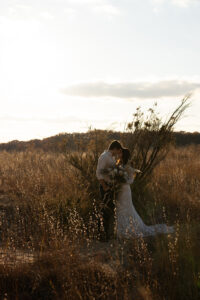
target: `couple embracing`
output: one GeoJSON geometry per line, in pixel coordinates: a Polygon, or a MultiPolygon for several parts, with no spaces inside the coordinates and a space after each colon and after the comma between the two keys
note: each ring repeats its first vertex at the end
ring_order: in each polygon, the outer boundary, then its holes
{"type": "Polygon", "coordinates": [[[170,233],[174,232],[173,227],[165,224],[159,224],[148,226],[144,223],[136,211],[132,201],[132,194],[130,185],[133,183],[135,174],[140,171],[133,168],[131,161],[131,154],[129,149],[122,147],[121,143],[115,140],[110,145],[99,157],[96,173],[97,178],[100,184],[100,192],[103,205],[102,214],[106,239],[107,240],[111,238],[115,235],[119,238],[132,238],[149,236],[161,233],[170,233]],[[113,181],[117,187],[117,193],[113,189],[113,181]]]}

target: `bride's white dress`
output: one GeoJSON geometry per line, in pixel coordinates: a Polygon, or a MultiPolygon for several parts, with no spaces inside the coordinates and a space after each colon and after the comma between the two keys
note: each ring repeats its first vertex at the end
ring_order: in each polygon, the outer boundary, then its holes
{"type": "Polygon", "coordinates": [[[133,183],[133,179],[134,169],[129,166],[127,169],[129,177],[126,183],[123,184],[117,197],[116,202],[116,225],[117,237],[121,238],[142,237],[155,235],[161,233],[173,233],[174,231],[173,226],[168,226],[165,224],[159,224],[148,226],[143,222],[141,218],[138,214],[133,205],[130,184],[133,183]]]}

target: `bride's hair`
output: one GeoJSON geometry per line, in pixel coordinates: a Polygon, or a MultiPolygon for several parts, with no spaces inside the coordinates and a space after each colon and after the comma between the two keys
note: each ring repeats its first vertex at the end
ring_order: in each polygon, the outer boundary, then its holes
{"type": "Polygon", "coordinates": [[[129,150],[130,149],[124,148],[122,150],[122,161],[125,166],[128,162],[131,156],[131,154],[129,150]]]}

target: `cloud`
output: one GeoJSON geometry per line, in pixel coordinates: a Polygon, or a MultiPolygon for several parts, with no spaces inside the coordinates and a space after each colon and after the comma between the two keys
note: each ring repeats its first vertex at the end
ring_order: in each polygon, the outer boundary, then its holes
{"type": "Polygon", "coordinates": [[[173,2],[171,3],[177,6],[184,7],[188,7],[188,6],[198,2],[197,0],[170,0],[173,2]]]}
{"type": "Polygon", "coordinates": [[[47,20],[53,20],[54,18],[54,17],[51,13],[47,11],[44,11],[42,12],[38,15],[47,20]]]}
{"type": "Polygon", "coordinates": [[[40,8],[40,10],[38,10],[36,6],[32,5],[25,5],[17,4],[13,3],[12,5],[5,6],[5,10],[3,14],[0,15],[0,17],[9,19],[10,20],[14,22],[15,21],[22,21],[26,22],[35,21],[52,20],[54,19],[54,15],[49,11],[45,9],[40,8]]]}
{"type": "Polygon", "coordinates": [[[13,19],[9,17],[1,16],[0,17],[0,35],[1,35],[7,38],[8,37],[13,38],[15,39],[21,37],[23,40],[24,36],[30,36],[33,34],[38,33],[41,27],[41,23],[36,19],[26,19],[28,20],[21,18],[23,19],[13,19]]]}
{"type": "Polygon", "coordinates": [[[120,14],[120,11],[117,6],[110,3],[110,0],[68,0],[68,5],[69,5],[67,9],[70,9],[78,11],[84,7],[84,8],[89,9],[89,11],[108,16],[116,16],[120,14]]]}
{"type": "Polygon", "coordinates": [[[14,20],[28,20],[26,21],[34,20],[38,20],[42,22],[55,20],[56,18],[64,15],[66,17],[70,19],[76,18],[79,15],[87,13],[94,14],[100,14],[107,17],[112,17],[116,16],[120,14],[120,10],[117,5],[113,4],[111,0],[66,0],[68,1],[62,0],[56,0],[58,1],[53,1],[47,6],[42,5],[38,11],[37,1],[29,1],[29,4],[22,5],[16,2],[11,3],[5,6],[4,12],[2,11],[0,15],[9,18],[13,21],[14,20]]]}
{"type": "Polygon", "coordinates": [[[108,4],[103,4],[105,5],[96,5],[93,10],[98,13],[107,14],[105,15],[115,16],[120,14],[120,12],[118,8],[112,5],[108,4]]]}
{"type": "Polygon", "coordinates": [[[68,0],[68,3],[82,5],[88,4],[92,5],[95,4],[99,4],[105,1],[103,0],[68,0]]]}
{"type": "Polygon", "coordinates": [[[56,123],[61,123],[76,122],[80,122],[80,120],[78,117],[70,115],[69,116],[57,117],[53,117],[39,116],[41,117],[33,116],[26,116],[8,115],[0,115],[0,122],[17,122],[22,123],[31,122],[56,123]]]}
{"type": "Polygon", "coordinates": [[[184,80],[163,80],[156,82],[127,82],[109,83],[101,81],[95,82],[81,83],[69,86],[61,90],[61,92],[67,95],[83,97],[104,97],[127,98],[137,98],[146,99],[168,97],[181,96],[200,88],[200,82],[192,82],[184,80]]]}
{"type": "Polygon", "coordinates": [[[13,4],[12,6],[8,6],[7,9],[7,16],[13,19],[17,19],[15,20],[22,19],[27,19],[32,18],[33,11],[33,7],[31,5],[27,5],[13,4]]]}
{"type": "Polygon", "coordinates": [[[199,0],[151,0],[151,1],[155,7],[158,7],[166,3],[168,3],[176,6],[183,7],[187,7],[194,4],[199,2],[199,0]]]}
{"type": "Polygon", "coordinates": [[[77,10],[73,8],[66,8],[65,7],[64,12],[66,15],[74,17],[77,13],[77,10]]]}

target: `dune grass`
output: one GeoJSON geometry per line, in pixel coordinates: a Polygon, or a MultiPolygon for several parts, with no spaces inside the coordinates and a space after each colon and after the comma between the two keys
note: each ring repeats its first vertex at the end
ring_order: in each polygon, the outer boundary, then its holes
{"type": "Polygon", "coordinates": [[[92,186],[88,187],[81,178],[78,171],[70,165],[65,154],[47,153],[30,150],[25,152],[12,153],[0,152],[0,226],[1,240],[0,263],[0,293],[1,299],[168,299],[200,299],[200,259],[199,255],[200,241],[199,237],[200,231],[199,217],[200,213],[200,161],[198,154],[200,147],[196,146],[190,146],[183,148],[172,148],[168,156],[155,169],[148,184],[143,191],[135,196],[133,187],[133,202],[138,212],[147,224],[151,224],[164,222],[175,225],[176,231],[174,235],[161,235],[151,238],[120,241],[113,240],[108,243],[101,242],[101,235],[103,230],[101,224],[102,220],[98,208],[99,199],[96,178],[92,186]]]}

